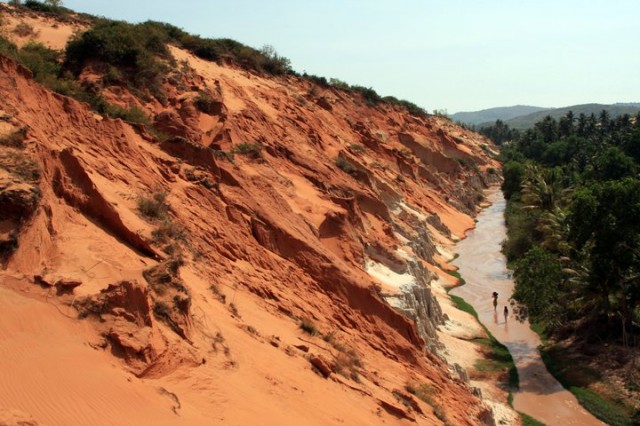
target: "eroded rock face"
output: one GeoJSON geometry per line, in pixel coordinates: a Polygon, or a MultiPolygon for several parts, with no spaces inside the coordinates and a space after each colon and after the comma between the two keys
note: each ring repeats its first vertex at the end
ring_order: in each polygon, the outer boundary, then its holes
{"type": "Polygon", "coordinates": [[[80,317],[96,316],[100,321],[100,328],[108,343],[130,363],[139,367],[144,364],[149,364],[156,358],[159,352],[157,347],[152,344],[151,336],[153,323],[151,316],[151,300],[148,288],[134,281],[122,281],[115,284],[110,285],[97,295],[88,297],[79,301],[76,305],[80,317]]]}
{"type": "Polygon", "coordinates": [[[18,239],[21,226],[34,214],[39,203],[40,197],[40,191],[38,187],[18,180],[2,174],[3,170],[0,169],[0,258],[4,257],[14,251],[17,247],[19,242],[18,239]]]}
{"type": "Polygon", "coordinates": [[[10,114],[6,113],[0,107],[0,262],[12,254],[18,246],[20,232],[22,228],[36,212],[42,196],[38,183],[40,176],[39,166],[30,155],[24,152],[24,140],[27,134],[26,127],[20,127],[10,114]]]}
{"type": "Polygon", "coordinates": [[[159,320],[164,322],[177,334],[184,339],[188,339],[190,333],[191,323],[190,317],[191,297],[189,292],[184,283],[177,274],[181,263],[178,259],[170,259],[146,270],[143,274],[153,293],[153,310],[155,317],[159,320]]]}
{"type": "Polygon", "coordinates": [[[40,197],[40,192],[37,186],[11,179],[4,179],[0,178],[0,220],[13,220],[16,222],[21,222],[29,218],[36,211],[40,197]]]}
{"type": "Polygon", "coordinates": [[[189,132],[189,128],[184,123],[182,119],[178,113],[172,110],[168,110],[157,114],[154,118],[154,126],[160,130],[170,135],[175,136],[186,137],[189,132]]]}

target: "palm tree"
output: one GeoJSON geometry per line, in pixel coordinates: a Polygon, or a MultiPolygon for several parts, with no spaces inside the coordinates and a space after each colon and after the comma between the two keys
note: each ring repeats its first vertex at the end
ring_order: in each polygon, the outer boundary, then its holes
{"type": "Polygon", "coordinates": [[[540,212],[535,230],[541,233],[542,237],[541,245],[547,250],[563,255],[567,255],[569,251],[569,245],[566,240],[566,213],[564,209],[570,196],[571,188],[563,188],[560,179],[560,173],[554,169],[542,169],[534,164],[527,164],[524,175],[522,186],[522,200],[525,209],[536,210],[540,212]]]}

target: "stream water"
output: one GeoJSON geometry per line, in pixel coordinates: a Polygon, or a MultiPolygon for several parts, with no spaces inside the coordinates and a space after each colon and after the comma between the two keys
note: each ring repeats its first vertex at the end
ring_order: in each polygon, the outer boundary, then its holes
{"type": "Polygon", "coordinates": [[[506,230],[503,215],[506,203],[500,191],[495,191],[488,197],[492,205],[481,212],[475,229],[468,232],[466,238],[457,244],[456,249],[459,256],[453,263],[459,268],[459,272],[466,281],[466,285],[453,289],[450,293],[463,298],[474,307],[480,320],[500,342],[506,346],[512,354],[519,374],[520,388],[514,395],[514,408],[535,418],[549,425],[599,425],[603,424],[580,406],[574,395],[564,389],[546,369],[537,349],[540,342],[538,335],[531,330],[527,321],[520,322],[510,313],[505,317],[503,309],[506,305],[511,312],[509,302],[514,286],[510,271],[506,268],[506,260],[501,251],[501,243],[506,237],[506,230]],[[493,291],[498,292],[498,307],[494,310],[492,296],[493,291]]]}

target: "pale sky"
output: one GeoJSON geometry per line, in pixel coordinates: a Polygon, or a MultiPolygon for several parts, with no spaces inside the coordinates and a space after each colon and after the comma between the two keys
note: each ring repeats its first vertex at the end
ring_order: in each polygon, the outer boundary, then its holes
{"type": "Polygon", "coordinates": [[[521,104],[549,107],[558,107],[584,103],[640,102],[640,0],[316,0],[183,0],[179,1],[103,0],[62,0],[65,6],[74,10],[135,23],[151,19],[171,23],[191,33],[213,38],[230,38],[256,48],[269,44],[275,47],[279,54],[290,59],[294,70],[373,88],[382,96],[392,95],[415,103],[428,110],[445,109],[450,113],[521,104]]]}

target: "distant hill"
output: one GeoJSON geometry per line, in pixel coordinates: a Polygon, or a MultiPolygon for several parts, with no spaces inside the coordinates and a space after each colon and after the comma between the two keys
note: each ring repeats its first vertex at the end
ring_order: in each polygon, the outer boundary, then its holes
{"type": "MultiPolygon", "coordinates": [[[[530,128],[536,123],[548,115],[556,119],[558,119],[570,111],[572,111],[576,117],[582,113],[588,116],[592,113],[597,116],[603,110],[607,110],[612,118],[625,114],[636,115],[640,110],[640,103],[618,103],[609,105],[592,103],[593,104],[584,104],[552,109],[548,109],[509,119],[503,119],[508,126],[512,128],[522,130],[530,128]]],[[[481,124],[493,124],[495,120],[481,124]]]]}
{"type": "Polygon", "coordinates": [[[530,114],[541,111],[546,111],[550,109],[534,106],[518,105],[513,106],[491,108],[479,111],[467,112],[460,112],[450,115],[450,118],[454,121],[474,125],[490,122],[492,123],[499,119],[503,121],[530,114]]]}
{"type": "Polygon", "coordinates": [[[626,103],[604,104],[590,103],[557,108],[545,108],[533,106],[517,105],[516,106],[492,108],[473,112],[461,112],[450,115],[450,118],[454,121],[477,126],[486,126],[494,124],[499,119],[503,121],[511,128],[522,130],[530,128],[536,123],[548,115],[556,119],[558,119],[563,116],[569,111],[573,111],[574,115],[577,116],[582,113],[586,115],[594,114],[597,116],[603,109],[608,111],[612,118],[625,114],[636,115],[640,110],[640,103],[626,103]]]}

